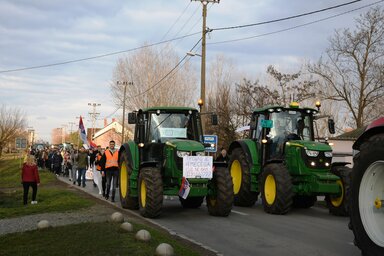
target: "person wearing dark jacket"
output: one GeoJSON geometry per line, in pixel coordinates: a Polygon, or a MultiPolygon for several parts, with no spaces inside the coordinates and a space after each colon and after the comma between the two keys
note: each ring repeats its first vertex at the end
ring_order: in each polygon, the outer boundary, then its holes
{"type": "Polygon", "coordinates": [[[59,150],[57,150],[53,156],[52,159],[54,174],[55,172],[56,176],[59,176],[61,171],[61,167],[63,160],[63,158],[59,150]]]}
{"type": "Polygon", "coordinates": [[[111,183],[113,180],[112,189],[112,194],[111,201],[114,202],[115,200],[115,194],[119,172],[118,163],[118,150],[115,149],[115,142],[110,140],[109,144],[109,148],[105,151],[100,160],[100,164],[102,169],[104,169],[106,176],[107,183],[107,187],[105,193],[105,197],[108,201],[109,197],[109,193],[111,188],[111,183]]]}
{"type": "Polygon", "coordinates": [[[229,162],[229,158],[227,154],[227,151],[223,148],[221,148],[221,152],[220,153],[216,159],[216,161],[221,162],[229,163],[227,162],[229,162]]]}
{"type": "Polygon", "coordinates": [[[77,160],[78,176],[77,182],[79,187],[82,183],[82,187],[85,187],[86,185],[85,183],[86,179],[85,175],[88,168],[88,154],[85,149],[86,148],[82,147],[79,152],[77,156],[77,160]]]}
{"type": "Polygon", "coordinates": [[[40,183],[40,180],[37,166],[35,162],[35,157],[32,155],[28,155],[26,161],[23,165],[22,170],[22,182],[24,191],[23,192],[23,201],[24,205],[27,205],[28,197],[29,187],[32,187],[32,200],[31,204],[37,204],[36,198],[37,194],[37,187],[40,183]]]}

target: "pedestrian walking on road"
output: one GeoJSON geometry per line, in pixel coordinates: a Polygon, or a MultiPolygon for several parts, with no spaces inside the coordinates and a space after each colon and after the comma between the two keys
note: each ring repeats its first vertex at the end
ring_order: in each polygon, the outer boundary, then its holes
{"type": "Polygon", "coordinates": [[[98,146],[98,149],[95,162],[96,171],[94,175],[94,179],[99,189],[99,194],[102,194],[104,198],[105,196],[106,184],[106,180],[105,173],[101,165],[100,166],[100,161],[102,157],[105,152],[101,147],[102,146],[98,146]]]}
{"type": "Polygon", "coordinates": [[[88,155],[84,147],[83,147],[79,149],[81,150],[80,151],[77,156],[77,160],[78,176],[77,180],[78,186],[82,185],[82,187],[83,187],[87,186],[85,185],[86,177],[85,178],[86,171],[88,168],[88,155]]]}
{"type": "Polygon", "coordinates": [[[57,150],[53,156],[52,161],[53,163],[53,167],[54,173],[57,175],[55,176],[59,176],[61,172],[61,168],[63,160],[63,158],[59,150],[57,150]]]}
{"type": "Polygon", "coordinates": [[[115,200],[115,195],[117,183],[118,173],[119,169],[118,168],[118,150],[115,149],[115,140],[114,142],[113,140],[109,142],[109,149],[106,150],[102,157],[100,161],[102,168],[104,168],[106,174],[107,186],[105,194],[105,197],[108,201],[109,197],[109,193],[111,189],[111,182],[112,184],[112,194],[111,201],[114,202],[115,200]]]}
{"type": "Polygon", "coordinates": [[[35,161],[35,157],[32,155],[28,155],[26,161],[23,165],[22,170],[22,175],[23,193],[23,201],[24,205],[27,205],[28,199],[29,186],[30,187],[32,187],[32,200],[31,204],[37,204],[36,198],[37,194],[37,187],[40,183],[40,180],[37,166],[35,161]]]}

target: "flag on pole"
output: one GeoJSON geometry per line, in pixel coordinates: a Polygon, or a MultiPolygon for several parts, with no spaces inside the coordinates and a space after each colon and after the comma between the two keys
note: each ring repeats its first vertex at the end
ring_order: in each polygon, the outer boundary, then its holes
{"type": "Polygon", "coordinates": [[[80,115],[79,128],[79,136],[82,142],[88,146],[87,136],[86,133],[82,118],[80,115]]]}

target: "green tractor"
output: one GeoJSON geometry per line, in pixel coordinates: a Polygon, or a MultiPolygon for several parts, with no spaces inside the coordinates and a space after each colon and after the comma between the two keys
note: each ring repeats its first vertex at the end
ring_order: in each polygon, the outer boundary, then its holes
{"type": "MultiPolygon", "coordinates": [[[[330,213],[341,216],[347,215],[348,211],[346,195],[350,184],[350,168],[346,167],[346,163],[332,163],[332,148],[326,143],[316,142],[314,134],[314,120],[320,118],[317,110],[310,108],[300,108],[298,103],[294,102],[289,107],[277,106],[270,106],[256,109],[251,117],[249,138],[232,142],[229,149],[230,159],[228,166],[233,181],[234,197],[234,204],[238,206],[251,206],[255,204],[259,195],[261,195],[264,211],[273,214],[286,214],[293,207],[309,208],[313,206],[319,196],[324,195],[330,213]]],[[[332,119],[328,119],[328,126],[330,133],[334,133],[334,123],[332,119]]]]}
{"type": "MultiPolygon", "coordinates": [[[[123,144],[119,151],[120,202],[123,208],[134,209],[139,209],[142,216],[150,218],[155,218],[161,214],[163,203],[163,196],[178,196],[182,206],[186,208],[197,208],[201,206],[205,197],[209,214],[216,216],[229,216],[233,203],[233,191],[231,177],[225,166],[219,163],[213,163],[212,156],[206,156],[205,147],[212,146],[203,144],[203,134],[200,114],[195,108],[181,107],[152,107],[128,114],[128,123],[135,124],[135,131],[134,140],[123,144]]],[[[217,116],[212,115],[213,124],[217,124],[217,116]]]]}

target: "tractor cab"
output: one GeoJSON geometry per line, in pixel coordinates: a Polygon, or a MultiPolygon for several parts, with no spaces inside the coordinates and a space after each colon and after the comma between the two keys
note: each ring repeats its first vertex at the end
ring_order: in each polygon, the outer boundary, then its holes
{"type": "Polygon", "coordinates": [[[202,133],[201,122],[200,115],[196,109],[189,108],[157,107],[140,110],[136,113],[131,113],[131,118],[128,118],[129,123],[137,123],[135,130],[135,136],[134,140],[141,149],[140,162],[145,165],[146,164],[157,163],[158,167],[161,167],[164,160],[164,147],[167,145],[175,145],[182,148],[187,146],[189,151],[191,147],[198,151],[201,151],[203,156],[204,147],[201,143],[203,138],[202,133]]]}
{"type": "Polygon", "coordinates": [[[314,117],[317,113],[316,109],[305,108],[299,108],[298,105],[292,104],[287,108],[280,106],[273,106],[256,109],[252,116],[251,131],[250,135],[252,139],[257,141],[258,145],[263,152],[264,164],[270,161],[274,161],[283,160],[285,153],[285,146],[287,142],[294,141],[299,144],[302,144],[306,142],[314,141],[314,132],[313,123],[314,117]]]}

